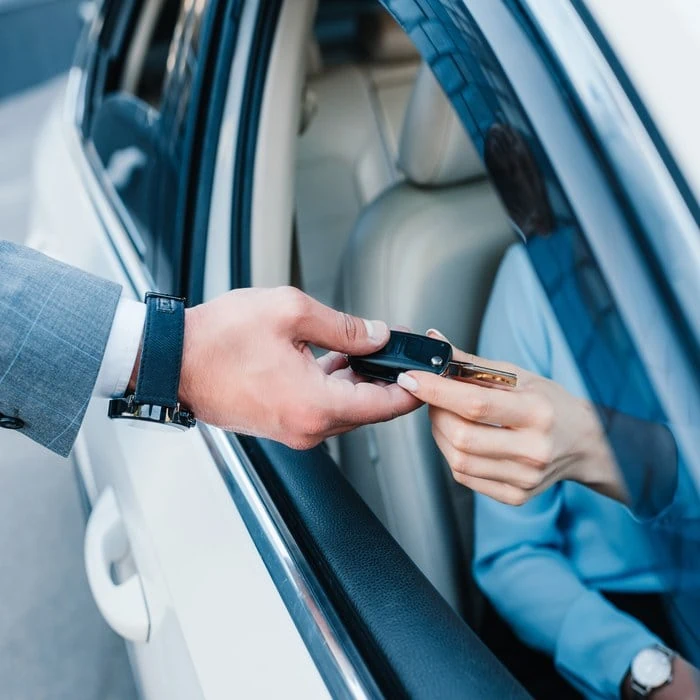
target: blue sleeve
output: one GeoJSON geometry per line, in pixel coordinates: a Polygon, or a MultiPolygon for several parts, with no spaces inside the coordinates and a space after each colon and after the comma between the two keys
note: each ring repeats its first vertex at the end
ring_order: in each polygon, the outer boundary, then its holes
{"type": "MultiPolygon", "coordinates": [[[[700,543],[700,500],[696,484],[690,474],[687,467],[682,458],[679,458],[677,483],[673,497],[670,503],[658,513],[649,516],[644,508],[631,507],[631,513],[635,519],[654,530],[665,532],[671,535],[682,533],[684,540],[700,543]]],[[[697,572],[697,560],[692,565],[697,572]]]]}
{"type": "MultiPolygon", "coordinates": [[[[617,609],[598,593],[585,587],[563,552],[563,539],[558,523],[563,514],[563,495],[565,486],[559,484],[519,508],[505,505],[483,496],[476,496],[474,573],[477,581],[496,608],[523,641],[552,656],[559,671],[588,696],[616,697],[631,660],[640,649],[660,641],[640,623],[617,609]]],[[[479,352],[485,357],[509,361],[545,376],[550,372],[553,336],[550,332],[551,312],[522,246],[515,246],[507,253],[500,268],[484,321],[479,352]]]]}
{"type": "Polygon", "coordinates": [[[605,408],[606,435],[623,474],[629,498],[629,512],[636,520],[652,529],[662,531],[671,536],[682,535],[685,540],[700,542],[700,499],[698,495],[698,484],[694,482],[672,426],[664,423],[647,421],[605,408]]]}

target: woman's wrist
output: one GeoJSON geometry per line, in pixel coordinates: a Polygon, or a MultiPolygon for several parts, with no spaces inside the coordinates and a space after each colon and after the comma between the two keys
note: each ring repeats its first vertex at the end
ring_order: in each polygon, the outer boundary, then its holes
{"type": "MultiPolygon", "coordinates": [[[[700,677],[696,668],[691,665],[680,656],[675,656],[672,662],[673,675],[670,682],[650,692],[646,697],[650,700],[697,700],[700,696],[700,677]]],[[[633,689],[632,684],[631,674],[629,671],[622,684],[621,695],[622,700],[634,700],[640,697],[633,689]]]]}
{"type": "Polygon", "coordinates": [[[602,494],[624,503],[628,502],[628,494],[614,455],[594,407],[589,401],[580,399],[581,415],[580,424],[581,428],[580,445],[581,458],[574,461],[571,479],[602,494]]]}

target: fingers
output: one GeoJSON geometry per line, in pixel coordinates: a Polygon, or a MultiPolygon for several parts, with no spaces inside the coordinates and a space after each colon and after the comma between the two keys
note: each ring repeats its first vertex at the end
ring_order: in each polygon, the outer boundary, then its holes
{"type": "Polygon", "coordinates": [[[340,353],[330,352],[312,363],[304,364],[303,371],[295,374],[295,379],[288,378],[294,386],[289,393],[298,394],[300,390],[304,400],[296,403],[296,409],[284,418],[285,427],[282,441],[297,449],[308,449],[327,437],[349,431],[362,425],[387,421],[410,412],[419,407],[421,402],[395,384],[387,385],[380,382],[372,382],[356,374],[348,367],[346,358],[340,353]]]}
{"type": "Polygon", "coordinates": [[[377,350],[385,345],[389,337],[388,325],[382,321],[368,321],[345,313],[339,312],[292,288],[283,289],[285,309],[283,315],[291,324],[292,340],[299,342],[308,342],[328,350],[333,350],[355,355],[368,354],[377,350]]]}
{"type": "Polygon", "coordinates": [[[472,490],[498,501],[509,505],[518,506],[522,505],[537,494],[536,490],[524,488],[520,485],[520,478],[516,477],[513,481],[490,478],[476,474],[486,474],[503,476],[504,472],[499,470],[503,462],[479,458],[479,464],[461,462],[463,455],[457,452],[444,435],[434,431],[434,436],[438,445],[450,467],[454,481],[472,490]]]}
{"type": "Polygon", "coordinates": [[[533,408],[533,397],[525,392],[507,391],[459,381],[426,372],[413,371],[399,376],[398,383],[423,402],[446,409],[472,421],[512,427],[524,427],[530,425],[533,408]]]}
{"type": "Polygon", "coordinates": [[[554,451],[553,441],[550,435],[536,430],[524,429],[516,430],[469,421],[447,410],[431,407],[430,414],[433,429],[442,432],[456,449],[465,454],[482,456],[494,459],[508,459],[539,468],[545,468],[552,462],[554,451]]]}
{"type": "MultiPolygon", "coordinates": [[[[329,374],[333,377],[333,378],[349,382],[353,384],[372,381],[357,374],[350,367],[346,367],[337,370],[329,374]]],[[[378,384],[378,382],[374,381],[372,383],[378,384]]]]}
{"type": "Polygon", "coordinates": [[[318,358],[316,361],[324,373],[329,375],[340,370],[347,368],[348,362],[346,355],[342,353],[334,352],[329,352],[318,358]]]}
{"type": "Polygon", "coordinates": [[[433,435],[436,442],[452,470],[455,480],[459,476],[508,484],[522,490],[529,491],[538,488],[546,477],[546,471],[533,466],[507,459],[497,459],[464,453],[456,449],[447,436],[434,426],[433,435]]]}
{"type": "Polygon", "coordinates": [[[473,477],[457,473],[453,473],[454,480],[468,488],[507,505],[520,506],[524,504],[529,500],[536,495],[536,493],[527,491],[511,484],[473,477]]]}
{"type": "Polygon", "coordinates": [[[307,375],[304,384],[303,401],[298,401],[284,410],[280,422],[282,427],[275,437],[294,449],[309,449],[328,437],[346,432],[362,425],[387,421],[410,412],[421,405],[416,399],[395,384],[385,387],[362,381],[356,384],[342,377],[350,369],[340,369],[330,376],[318,371],[307,375]]]}
{"type": "Polygon", "coordinates": [[[408,413],[422,405],[416,398],[395,384],[380,386],[370,382],[362,381],[355,383],[334,377],[327,377],[327,395],[328,405],[327,414],[332,426],[355,426],[386,421],[408,413]]]}
{"type": "Polygon", "coordinates": [[[549,443],[548,439],[535,432],[524,430],[515,430],[477,423],[463,419],[459,416],[443,409],[431,409],[431,419],[433,427],[443,433],[456,450],[468,455],[476,455],[493,459],[509,459],[541,467],[549,455],[547,451],[549,443]]]}

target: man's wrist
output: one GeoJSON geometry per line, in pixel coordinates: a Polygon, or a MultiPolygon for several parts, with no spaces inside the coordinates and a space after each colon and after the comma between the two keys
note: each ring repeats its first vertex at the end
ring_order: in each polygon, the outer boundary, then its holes
{"type": "Polygon", "coordinates": [[[140,365],[142,350],[142,342],[138,348],[137,354],[130,377],[127,387],[126,394],[132,394],[135,392],[138,373],[140,365]]]}
{"type": "MultiPolygon", "coordinates": [[[[178,401],[184,406],[190,409],[192,408],[188,400],[189,390],[192,375],[191,366],[193,340],[192,335],[193,318],[192,309],[186,307],[184,317],[184,330],[183,345],[180,378],[178,392],[178,401]]],[[[141,359],[143,344],[141,340],[125,393],[130,394],[135,393],[141,359]]]]}
{"type": "Polygon", "coordinates": [[[185,314],[182,359],[178,397],[181,404],[191,410],[195,410],[192,404],[192,392],[191,390],[195,373],[193,370],[195,355],[194,351],[196,334],[195,328],[197,315],[196,307],[185,309],[185,314]]]}
{"type": "MultiPolygon", "coordinates": [[[[660,687],[653,690],[645,697],[651,700],[694,700],[700,696],[699,681],[697,672],[689,663],[679,656],[674,656],[672,663],[672,677],[671,681],[660,687]]],[[[640,696],[633,688],[631,671],[628,671],[622,685],[621,696],[623,700],[639,700],[640,696]]]]}
{"type": "Polygon", "coordinates": [[[145,326],[142,336],[141,347],[134,348],[135,361],[131,365],[129,379],[126,383],[127,395],[109,401],[108,416],[113,419],[128,419],[155,424],[166,425],[183,430],[193,427],[197,422],[190,409],[181,403],[180,389],[185,328],[185,304],[182,298],[155,293],[147,293],[145,301],[146,309],[145,326]]]}
{"type": "Polygon", "coordinates": [[[146,309],[144,304],[135,300],[126,298],[122,295],[115,312],[109,337],[106,344],[101,366],[94,390],[94,395],[106,398],[115,398],[123,395],[128,389],[134,366],[138,368],[138,356],[144,328],[146,309]]]}

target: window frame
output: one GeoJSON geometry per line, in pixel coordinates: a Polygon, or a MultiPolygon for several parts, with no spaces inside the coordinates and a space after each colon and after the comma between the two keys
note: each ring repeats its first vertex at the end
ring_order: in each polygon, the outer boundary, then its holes
{"type": "MultiPolygon", "coordinates": [[[[85,156],[139,258],[144,264],[155,289],[183,295],[189,273],[189,253],[192,239],[198,235],[201,219],[197,214],[202,197],[200,175],[212,178],[207,169],[207,149],[216,150],[227,78],[226,59],[235,49],[237,37],[237,24],[243,0],[208,0],[197,39],[199,54],[196,68],[189,87],[190,94],[182,124],[182,142],[177,144],[168,139],[168,133],[159,134],[168,150],[178,148],[183,152],[177,175],[177,194],[172,229],[167,236],[163,230],[156,231],[150,245],[147,245],[127,207],[110,181],[90,137],[91,124],[103,97],[106,79],[106,65],[117,52],[125,54],[129,35],[138,16],[138,2],[131,2],[125,7],[114,0],[104,0],[92,23],[86,28],[79,48],[77,62],[84,74],[80,106],[76,119],[85,156]],[[168,257],[170,269],[159,271],[157,261],[160,252],[168,257]],[[115,17],[112,23],[116,37],[103,35],[108,17],[115,17]],[[211,99],[203,100],[202,94],[209,94],[211,99]]],[[[163,103],[170,102],[168,94],[180,87],[176,76],[166,81],[163,103]]],[[[158,116],[160,124],[166,126],[171,120],[170,115],[160,112],[158,116]]],[[[189,45],[181,43],[175,47],[178,56],[189,50],[189,45]]]]}
{"type": "MultiPolygon", "coordinates": [[[[267,65],[281,8],[281,0],[260,3],[256,9],[255,24],[247,61],[241,99],[237,105],[238,119],[235,135],[232,182],[229,207],[230,261],[229,284],[231,288],[250,286],[250,252],[248,236],[238,233],[250,227],[253,178],[258,124],[264,89],[267,65]]],[[[183,278],[183,287],[192,305],[204,301],[204,278],[206,267],[209,217],[211,212],[218,155],[218,144],[210,144],[202,159],[202,175],[196,197],[195,227],[188,249],[187,266],[187,279],[183,278]]],[[[222,51],[219,69],[221,75],[216,116],[206,128],[220,130],[228,86],[228,79],[234,51],[222,51]]],[[[242,13],[243,2],[239,0],[238,18],[242,13]]]]}
{"type": "Polygon", "coordinates": [[[691,356],[700,357],[700,318],[695,311],[695,304],[700,295],[700,275],[691,283],[679,284],[676,279],[681,259],[700,269],[700,202],[696,200],[642,100],[635,90],[612,49],[581,0],[572,0],[569,12],[546,12],[540,0],[524,0],[523,7],[536,31],[542,36],[545,49],[574,97],[581,117],[587,124],[635,220],[633,231],[653,270],[656,286],[664,296],[691,356]],[[576,51],[563,52],[556,36],[560,33],[570,35],[585,28],[589,35],[576,51]],[[672,238],[665,234],[668,228],[676,233],[672,238]],[[660,230],[659,221],[667,225],[660,230]]]}
{"type": "Polygon", "coordinates": [[[513,0],[522,21],[538,42],[541,54],[571,97],[571,112],[590,135],[599,163],[626,221],[628,255],[613,245],[601,226],[587,226],[587,238],[594,242],[599,262],[647,370],[653,389],[675,429],[677,440],[698,471],[691,474],[700,493],[700,445],[693,434],[692,416],[700,417],[700,320],[696,308],[700,287],[700,275],[692,288],[675,285],[673,265],[683,258],[700,269],[700,241],[696,208],[686,201],[689,191],[663,142],[642,102],[621,75],[621,66],[611,59],[613,52],[605,43],[579,0],[571,0],[552,11],[540,0],[513,0]],[[669,240],[658,232],[659,221],[665,222],[666,229],[679,233],[672,256],[668,255],[669,240]],[[648,317],[654,317],[654,333],[649,333],[648,317]],[[614,266],[621,255],[627,261],[625,266],[614,266]]]}

